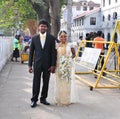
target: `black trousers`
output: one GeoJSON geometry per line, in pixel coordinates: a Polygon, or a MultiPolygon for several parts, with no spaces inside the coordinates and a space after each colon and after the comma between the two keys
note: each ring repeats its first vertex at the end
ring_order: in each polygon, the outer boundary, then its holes
{"type": "Polygon", "coordinates": [[[13,52],[13,57],[17,58],[20,57],[19,50],[20,49],[16,48],[15,49],[13,52]]]}
{"type": "Polygon", "coordinates": [[[35,69],[34,69],[33,84],[32,92],[32,96],[31,101],[33,101],[37,102],[38,101],[38,97],[40,92],[41,78],[43,80],[43,84],[41,94],[40,100],[45,100],[47,98],[48,94],[49,82],[50,76],[50,72],[48,71],[49,70],[43,67],[35,69]]]}

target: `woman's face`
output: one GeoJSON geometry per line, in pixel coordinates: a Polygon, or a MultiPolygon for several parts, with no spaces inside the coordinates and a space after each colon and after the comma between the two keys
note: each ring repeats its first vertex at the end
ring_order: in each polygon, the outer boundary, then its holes
{"type": "Polygon", "coordinates": [[[61,43],[66,43],[67,39],[67,35],[65,33],[60,35],[60,39],[61,43]]]}

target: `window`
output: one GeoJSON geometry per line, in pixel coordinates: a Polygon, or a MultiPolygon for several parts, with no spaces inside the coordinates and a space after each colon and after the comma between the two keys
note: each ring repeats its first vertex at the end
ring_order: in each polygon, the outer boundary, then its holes
{"type": "Polygon", "coordinates": [[[83,36],[83,32],[81,32],[81,36],[83,36]]]}
{"type": "Polygon", "coordinates": [[[82,25],[84,25],[84,19],[82,19],[81,23],[82,21],[82,25]]]}
{"type": "Polygon", "coordinates": [[[87,7],[83,7],[83,11],[87,11],[87,7]]]}
{"type": "Polygon", "coordinates": [[[113,15],[113,19],[117,19],[117,12],[114,12],[113,15]]]}
{"type": "Polygon", "coordinates": [[[94,9],[92,8],[94,7],[90,7],[90,10],[94,9]]]}
{"type": "Polygon", "coordinates": [[[77,26],[77,23],[75,19],[75,26],[77,26]]]}
{"type": "Polygon", "coordinates": [[[111,0],[109,0],[109,6],[111,4],[111,0]]]}
{"type": "Polygon", "coordinates": [[[80,27],[82,23],[81,19],[80,18],[80,27]]]}
{"type": "Polygon", "coordinates": [[[76,8],[77,11],[81,10],[81,8],[82,7],[78,6],[76,8]]]}
{"type": "Polygon", "coordinates": [[[102,20],[104,23],[105,19],[104,14],[102,20]]]}
{"type": "Polygon", "coordinates": [[[84,6],[88,5],[88,3],[86,2],[82,2],[83,7],[84,6]]]}
{"type": "Polygon", "coordinates": [[[96,25],[96,18],[95,17],[91,17],[90,20],[90,25],[96,25]]]}
{"type": "Polygon", "coordinates": [[[111,17],[109,13],[108,17],[108,21],[110,21],[111,17]]]}
{"type": "Polygon", "coordinates": [[[105,0],[103,0],[103,7],[105,7],[105,0]]]}

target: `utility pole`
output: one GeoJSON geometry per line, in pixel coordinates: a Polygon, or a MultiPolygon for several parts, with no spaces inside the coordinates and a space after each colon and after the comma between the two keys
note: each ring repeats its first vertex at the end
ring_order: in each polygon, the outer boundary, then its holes
{"type": "Polygon", "coordinates": [[[68,38],[68,42],[71,42],[71,28],[72,24],[71,26],[72,18],[72,0],[67,0],[67,30],[68,38]]]}

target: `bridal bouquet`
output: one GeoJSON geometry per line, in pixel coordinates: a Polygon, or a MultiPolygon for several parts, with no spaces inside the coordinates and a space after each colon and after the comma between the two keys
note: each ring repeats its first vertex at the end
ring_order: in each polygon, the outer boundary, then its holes
{"type": "Polygon", "coordinates": [[[67,79],[68,81],[71,80],[71,72],[72,66],[72,62],[70,57],[63,56],[61,57],[60,58],[59,70],[60,76],[61,74],[61,79],[67,79]]]}

